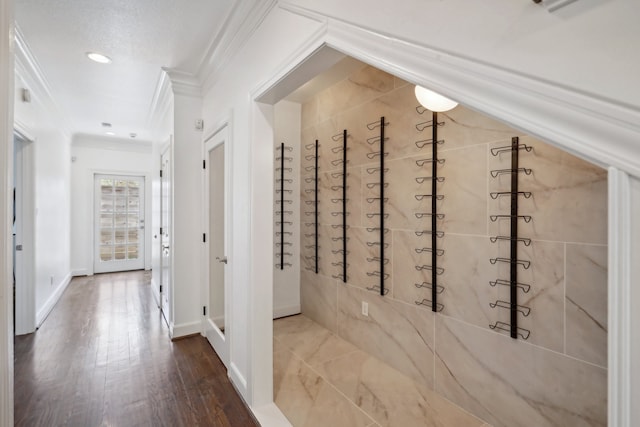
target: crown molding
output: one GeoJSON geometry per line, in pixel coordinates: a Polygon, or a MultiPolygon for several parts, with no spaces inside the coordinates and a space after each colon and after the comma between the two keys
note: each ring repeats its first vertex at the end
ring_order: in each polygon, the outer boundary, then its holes
{"type": "Polygon", "coordinates": [[[283,2],[280,6],[286,10],[315,21],[327,22],[326,45],[410,82],[432,89],[467,106],[511,125],[602,167],[612,166],[636,176],[640,176],[640,106],[632,105],[529,75],[500,67],[440,49],[406,40],[352,24],[339,18],[320,15],[315,11],[283,2]]]}
{"type": "Polygon", "coordinates": [[[210,46],[196,73],[205,93],[209,90],[232,58],[244,45],[260,26],[269,13],[277,4],[278,0],[240,0],[234,7],[222,28],[210,46]]]}
{"type": "Polygon", "coordinates": [[[21,77],[32,92],[32,101],[39,100],[45,108],[55,115],[54,120],[57,124],[59,130],[64,133],[67,138],[71,139],[72,132],[68,114],[64,111],[56,101],[52,93],[50,85],[36,58],[35,58],[19,27],[16,22],[15,26],[14,49],[15,68],[17,76],[21,77]]]}
{"type": "Polygon", "coordinates": [[[202,91],[200,83],[196,75],[186,71],[174,68],[163,67],[162,69],[167,75],[170,81],[172,90],[174,94],[202,98],[202,91]]]}
{"type": "Polygon", "coordinates": [[[165,137],[161,134],[163,126],[162,122],[167,116],[172,105],[173,95],[170,78],[166,72],[161,70],[159,74],[153,96],[150,105],[147,120],[147,127],[152,131],[154,139],[160,140],[165,137]]]}

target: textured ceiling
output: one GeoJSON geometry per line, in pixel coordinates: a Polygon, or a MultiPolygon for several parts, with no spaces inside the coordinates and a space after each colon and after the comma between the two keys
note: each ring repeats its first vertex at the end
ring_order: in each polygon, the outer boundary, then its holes
{"type": "Polygon", "coordinates": [[[211,41],[217,34],[231,10],[235,0],[20,0],[15,3],[16,22],[34,56],[39,64],[55,98],[72,123],[72,133],[105,134],[100,122],[110,122],[117,137],[128,138],[131,132],[138,134],[138,139],[149,139],[151,134],[147,121],[154,91],[163,66],[192,72],[196,72],[211,41]],[[89,61],[84,53],[95,50],[110,57],[114,61],[106,66],[89,61]]]}

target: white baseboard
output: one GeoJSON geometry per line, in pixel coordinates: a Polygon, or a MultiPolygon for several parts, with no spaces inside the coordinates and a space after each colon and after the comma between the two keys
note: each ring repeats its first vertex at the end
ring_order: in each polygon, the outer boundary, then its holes
{"type": "Polygon", "coordinates": [[[200,320],[197,321],[188,323],[178,324],[177,325],[172,323],[170,326],[170,335],[171,339],[173,339],[191,335],[196,334],[201,334],[202,324],[200,320]]]}
{"type": "Polygon", "coordinates": [[[228,371],[228,375],[234,385],[238,391],[242,396],[247,396],[247,382],[245,377],[241,373],[237,366],[231,361],[228,371]]]}
{"type": "Polygon", "coordinates": [[[274,307],[273,314],[273,319],[299,314],[301,313],[300,303],[293,305],[277,307],[274,307]]]}
{"type": "Polygon", "coordinates": [[[253,414],[256,418],[262,427],[292,427],[292,425],[289,421],[283,414],[279,408],[274,403],[270,403],[256,408],[252,407],[250,408],[253,414]]]}
{"type": "Polygon", "coordinates": [[[72,270],[71,273],[70,273],[72,277],[85,276],[91,275],[90,274],[88,270],[89,269],[75,269],[77,270],[72,270]]]}
{"type": "Polygon", "coordinates": [[[45,303],[40,310],[37,311],[36,318],[36,328],[39,328],[55,306],[59,300],[69,284],[71,280],[72,276],[70,271],[64,278],[56,287],[54,291],[45,303]]]}

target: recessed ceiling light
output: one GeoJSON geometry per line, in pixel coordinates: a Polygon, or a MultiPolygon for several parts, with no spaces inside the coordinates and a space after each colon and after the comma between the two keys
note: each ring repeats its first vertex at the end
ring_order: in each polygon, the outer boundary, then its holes
{"type": "Polygon", "coordinates": [[[86,54],[88,58],[96,62],[103,64],[107,64],[112,62],[110,58],[106,56],[99,53],[93,52],[89,52],[86,54]]]}
{"type": "Polygon", "coordinates": [[[114,136],[115,134],[114,132],[108,131],[109,132],[105,132],[105,134],[110,136],[114,136]]]}

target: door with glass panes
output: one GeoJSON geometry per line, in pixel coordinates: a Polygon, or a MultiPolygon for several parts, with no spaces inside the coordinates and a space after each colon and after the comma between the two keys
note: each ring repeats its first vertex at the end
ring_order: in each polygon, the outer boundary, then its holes
{"type": "Polygon", "coordinates": [[[99,175],[95,174],[95,230],[94,273],[100,273],[144,269],[144,176],[99,175]]]}

